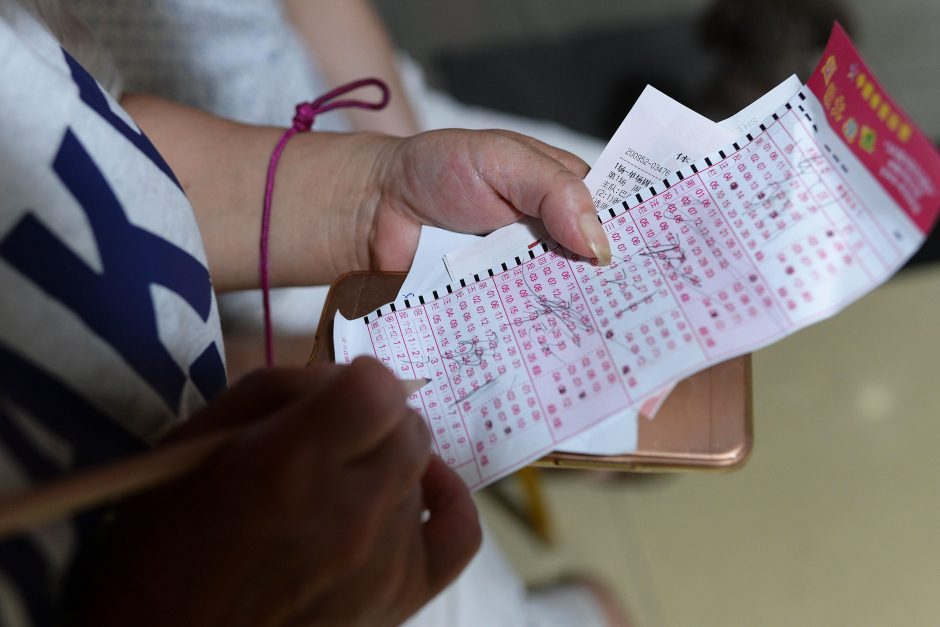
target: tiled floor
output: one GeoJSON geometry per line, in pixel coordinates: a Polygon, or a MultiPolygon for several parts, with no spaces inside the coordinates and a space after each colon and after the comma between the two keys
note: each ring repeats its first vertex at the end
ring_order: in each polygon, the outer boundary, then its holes
{"type": "Polygon", "coordinates": [[[618,592],[642,626],[936,625],[940,619],[940,472],[936,463],[940,440],[940,334],[936,328],[940,307],[940,266],[904,273],[841,314],[754,355],[755,450],[745,468],[726,475],[678,475],[603,482],[582,474],[545,471],[546,487],[558,544],[549,548],[530,538],[485,494],[478,499],[485,517],[525,578],[532,583],[574,569],[597,573],[618,592]]]}

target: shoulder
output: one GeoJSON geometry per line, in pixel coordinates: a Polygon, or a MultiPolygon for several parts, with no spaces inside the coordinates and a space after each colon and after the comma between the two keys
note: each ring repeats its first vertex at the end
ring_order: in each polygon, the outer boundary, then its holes
{"type": "Polygon", "coordinates": [[[189,203],[167,164],[126,113],[34,19],[20,11],[0,20],[0,132],[0,243],[0,287],[7,295],[0,310],[0,343],[81,393],[145,441],[155,439],[225,385],[221,341],[216,306],[198,228],[189,203]]]}

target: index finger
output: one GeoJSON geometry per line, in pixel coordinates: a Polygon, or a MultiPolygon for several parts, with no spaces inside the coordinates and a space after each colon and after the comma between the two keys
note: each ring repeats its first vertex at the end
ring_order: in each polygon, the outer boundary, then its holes
{"type": "Polygon", "coordinates": [[[483,162],[477,169],[491,188],[520,212],[542,220],[551,236],[568,249],[581,255],[598,258],[600,265],[609,265],[611,256],[609,241],[599,222],[590,192],[580,176],[561,161],[543,152],[536,145],[499,133],[504,141],[489,143],[489,150],[483,151],[483,162]]]}
{"type": "Polygon", "coordinates": [[[590,170],[590,166],[578,156],[570,152],[529,136],[503,129],[496,129],[493,132],[509,137],[527,144],[533,148],[554,159],[583,179],[590,170]]]}
{"type": "Polygon", "coordinates": [[[305,438],[310,429],[315,429],[318,439],[317,445],[323,453],[337,459],[349,461],[366,455],[377,448],[411,416],[405,401],[407,395],[403,383],[375,359],[359,357],[342,369],[332,380],[329,388],[318,394],[312,395],[290,408],[288,419],[292,425],[284,437],[305,438]]]}
{"type": "Polygon", "coordinates": [[[329,385],[331,380],[341,371],[341,367],[334,364],[323,364],[317,363],[305,368],[289,367],[273,367],[260,369],[246,375],[166,437],[167,442],[196,436],[231,427],[250,424],[265,419],[295,401],[329,385]]]}

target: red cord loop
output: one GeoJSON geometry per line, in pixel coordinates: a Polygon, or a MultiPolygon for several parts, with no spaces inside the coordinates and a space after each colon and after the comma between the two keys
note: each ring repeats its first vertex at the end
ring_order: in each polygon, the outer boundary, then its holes
{"type": "Polygon", "coordinates": [[[390,96],[389,88],[382,80],[375,78],[364,78],[338,87],[309,103],[301,103],[297,105],[291,127],[285,131],[272,152],[268,167],[261,226],[259,258],[259,277],[262,294],[264,322],[265,362],[267,366],[273,365],[273,337],[270,304],[269,259],[269,243],[271,206],[277,167],[282,153],[289,139],[299,132],[305,132],[311,129],[318,115],[338,108],[357,108],[371,110],[381,110],[388,104],[390,96]],[[352,99],[334,100],[347,93],[366,86],[375,86],[382,92],[379,102],[370,102],[352,99]]]}

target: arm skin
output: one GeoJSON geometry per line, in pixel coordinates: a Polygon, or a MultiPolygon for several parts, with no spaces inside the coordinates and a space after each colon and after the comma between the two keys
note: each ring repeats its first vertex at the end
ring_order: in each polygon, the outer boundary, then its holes
{"type": "Polygon", "coordinates": [[[380,132],[400,136],[409,136],[418,132],[417,124],[395,67],[393,46],[378,14],[367,0],[283,0],[284,7],[295,28],[303,40],[316,64],[323,71],[330,86],[334,87],[358,78],[373,76],[382,79],[389,86],[391,97],[389,105],[380,112],[351,110],[346,113],[357,130],[380,132]]]}
{"type": "MultiPolygon", "coordinates": [[[[595,215],[592,199],[582,179],[588,168],[578,157],[527,137],[505,131],[433,131],[404,139],[374,134],[300,133],[290,140],[281,158],[273,200],[270,240],[270,277],[272,286],[326,284],[345,271],[364,270],[406,271],[411,265],[422,223],[470,233],[486,233],[528,215],[542,219],[549,233],[560,243],[578,254],[598,257],[603,265],[609,263],[611,249],[595,215]]],[[[148,95],[128,94],[121,101],[176,173],[196,213],[215,287],[222,291],[258,287],[258,244],[266,172],[270,154],[284,129],[242,125],[148,95]]]]}
{"type": "MultiPolygon", "coordinates": [[[[272,150],[285,129],[242,125],[148,95],[126,93],[121,102],[171,166],[193,206],[203,239],[214,285],[220,292],[258,286],[259,236],[267,166],[272,150]]],[[[377,189],[371,188],[378,178],[371,171],[381,163],[374,156],[390,148],[390,139],[375,135],[342,135],[327,133],[307,133],[293,137],[282,154],[273,197],[270,248],[271,284],[276,286],[324,284],[347,270],[371,268],[365,249],[352,243],[361,240],[360,214],[367,205],[376,203],[377,189]]]]}

